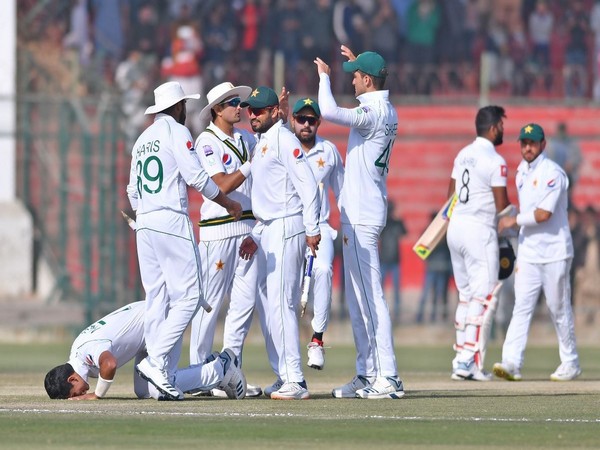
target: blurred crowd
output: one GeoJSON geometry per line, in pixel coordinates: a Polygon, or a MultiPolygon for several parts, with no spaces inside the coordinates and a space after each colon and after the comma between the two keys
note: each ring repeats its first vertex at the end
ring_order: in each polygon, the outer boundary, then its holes
{"type": "MultiPolygon", "coordinates": [[[[577,97],[600,99],[600,85],[597,81],[600,44],[600,0],[245,0],[25,0],[18,3],[20,17],[26,17],[42,3],[55,4],[52,10],[65,12],[41,29],[28,26],[20,28],[20,39],[55,42],[65,50],[76,52],[85,92],[102,89],[115,84],[124,91],[134,83],[129,78],[152,85],[169,78],[187,82],[191,90],[203,92],[225,79],[237,84],[272,85],[274,57],[280,54],[285,62],[285,82],[292,91],[300,95],[315,92],[317,79],[312,62],[317,55],[328,62],[339,62],[339,43],[348,44],[355,53],[369,49],[377,51],[390,62],[390,88],[397,94],[411,95],[476,94],[479,88],[481,54],[488,65],[484,75],[493,91],[518,96],[539,95],[556,98],[577,97]]],[[[348,87],[342,80],[333,87],[339,93],[348,87]]]]}

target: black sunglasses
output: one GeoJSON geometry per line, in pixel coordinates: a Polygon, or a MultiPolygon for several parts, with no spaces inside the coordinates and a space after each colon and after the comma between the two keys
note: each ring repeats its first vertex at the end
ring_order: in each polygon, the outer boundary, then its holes
{"type": "Polygon", "coordinates": [[[274,109],[274,106],[269,106],[271,107],[255,108],[249,107],[248,110],[249,114],[251,114],[255,116],[259,116],[263,114],[267,111],[274,109]]]}
{"type": "Polygon", "coordinates": [[[240,97],[236,97],[229,100],[224,101],[218,104],[221,105],[225,105],[233,107],[237,107],[241,102],[241,101],[240,97]]]}
{"type": "Polygon", "coordinates": [[[309,126],[313,126],[317,123],[318,119],[317,117],[312,116],[300,115],[296,115],[298,116],[294,116],[295,120],[299,123],[302,124],[306,124],[304,123],[308,122],[309,126]]]}

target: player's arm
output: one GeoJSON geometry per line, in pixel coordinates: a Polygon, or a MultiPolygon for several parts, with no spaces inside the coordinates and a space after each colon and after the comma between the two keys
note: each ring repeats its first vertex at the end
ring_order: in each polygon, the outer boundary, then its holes
{"type": "Polygon", "coordinates": [[[87,393],[83,395],[72,397],[69,399],[74,400],[95,400],[104,397],[112,384],[117,368],[117,361],[113,354],[107,350],[102,352],[99,358],[99,375],[95,390],[93,393],[87,393]]]}
{"type": "Polygon", "coordinates": [[[451,178],[449,184],[448,190],[447,197],[448,198],[452,197],[455,193],[455,184],[456,182],[454,178],[451,178]]]}

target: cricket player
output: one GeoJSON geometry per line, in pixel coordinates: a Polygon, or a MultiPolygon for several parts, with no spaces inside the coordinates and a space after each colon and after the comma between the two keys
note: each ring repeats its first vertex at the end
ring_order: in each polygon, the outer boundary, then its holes
{"type": "MultiPolygon", "coordinates": [[[[226,294],[231,297],[224,328],[223,348],[231,348],[241,361],[244,340],[249,330],[255,305],[257,269],[256,258],[244,259],[237,254],[242,241],[249,235],[256,221],[251,209],[251,196],[250,161],[256,145],[256,137],[248,131],[234,127],[240,121],[241,101],[249,96],[252,89],[246,86],[235,86],[226,81],[212,88],[207,95],[208,105],[201,111],[200,118],[203,122],[210,121],[208,128],[197,137],[196,146],[202,166],[221,190],[242,205],[242,217],[238,222],[221,206],[205,197],[201,207],[201,214],[199,244],[203,296],[213,309],[210,313],[200,309],[191,321],[190,363],[195,364],[205,360],[211,352],[220,309],[226,294]]],[[[252,397],[260,396],[263,392],[259,387],[250,385],[245,396],[252,397]]],[[[267,334],[264,313],[259,307],[259,317],[263,334],[267,334]]],[[[266,338],[267,345],[272,346],[270,339],[266,338]]],[[[213,391],[217,396],[222,392],[213,391]]]]}
{"type": "Polygon", "coordinates": [[[350,127],[346,156],[345,179],[340,197],[345,281],[345,295],[350,315],[357,352],[356,375],[350,382],[333,390],[332,395],[337,398],[358,398],[376,399],[385,398],[398,399],[404,395],[403,384],[398,374],[394,350],[391,319],[383,291],[378,246],[379,237],[386,222],[387,212],[387,192],[386,183],[391,155],[398,127],[397,113],[389,100],[389,91],[383,89],[388,72],[385,60],[376,52],[366,52],[355,57],[350,48],[342,45],[341,52],[349,61],[343,63],[343,70],[353,74],[353,84],[359,106],[352,109],[338,107],[331,92],[329,66],[318,57],[315,61],[320,78],[318,100],[323,118],[337,124],[350,127]]]}
{"type": "Polygon", "coordinates": [[[515,272],[515,304],[502,351],[502,362],[494,364],[493,371],[497,376],[512,381],[522,380],[521,371],[530,323],[541,291],[543,291],[558,338],[561,365],[549,376],[552,381],[571,381],[581,374],[575,336],[573,315],[570,298],[571,289],[569,276],[573,255],[573,247],[567,212],[569,183],[567,175],[559,165],[547,158],[544,152],[546,145],[544,130],[538,124],[530,123],[520,129],[519,140],[523,159],[518,167],[515,181],[518,190],[520,213],[514,217],[501,218],[498,225],[501,233],[506,228],[520,227],[517,264],[515,272]]]}
{"type": "Polygon", "coordinates": [[[459,295],[459,302],[455,315],[456,341],[455,345],[456,355],[453,364],[452,379],[461,380],[490,381],[491,375],[483,371],[483,365],[487,340],[497,302],[499,265],[498,235],[496,230],[497,214],[505,209],[509,204],[506,185],[508,171],[505,160],[496,152],[495,147],[503,142],[505,110],[499,106],[485,106],[477,112],[475,122],[477,137],[473,142],[462,149],[455,158],[447,196],[457,195],[457,201],[447,230],[447,240],[451,255],[453,271],[459,295]]]}
{"type": "Polygon", "coordinates": [[[142,377],[154,384],[161,393],[174,399],[183,398],[168,379],[173,375],[166,370],[179,360],[181,348],[179,343],[185,330],[200,305],[208,306],[202,297],[200,277],[200,258],[188,212],[187,184],[226,209],[236,221],[243,215],[240,204],[224,195],[201,166],[189,131],[185,126],[187,99],[199,99],[199,94],[185,95],[178,82],[167,82],[154,89],[155,105],[146,109],[146,114],[156,114],[154,122],[140,135],[133,148],[129,182],[127,192],[131,206],[137,216],[136,239],[141,278],[146,293],[145,336],[148,356],[136,366],[142,377]]]}
{"type": "MultiPolygon", "coordinates": [[[[267,87],[259,86],[240,105],[248,108],[251,127],[259,136],[251,166],[253,184],[251,195],[253,212],[258,222],[248,240],[259,244],[254,256],[258,267],[258,299],[262,304],[266,314],[268,328],[276,350],[278,364],[274,370],[278,378],[274,384],[265,389],[265,394],[273,399],[302,400],[310,397],[302,371],[297,314],[300,297],[300,276],[302,263],[307,245],[314,256],[320,240],[319,217],[320,205],[318,187],[299,141],[289,129],[285,128],[279,114],[279,100],[275,92],[267,87]]],[[[242,243],[240,255],[247,258],[246,244],[242,243]]]]}
{"type": "MultiPolygon", "coordinates": [[[[136,365],[147,356],[144,338],[144,329],[145,301],[138,301],[124,306],[95,322],[82,331],[73,343],[68,363],[53,368],[45,377],[45,389],[51,399],[94,400],[105,397],[115,378],[117,369],[135,358],[136,365]],[[89,393],[89,377],[98,379],[93,393],[89,393]]],[[[241,398],[244,390],[245,379],[233,352],[226,350],[209,361],[177,371],[176,360],[170,370],[174,375],[175,383],[178,389],[183,392],[201,388],[208,389],[218,386],[224,388],[234,398],[241,398]]],[[[134,371],[134,392],[139,399],[152,397],[159,400],[167,400],[171,398],[164,395],[134,371]]]]}
{"type": "Polygon", "coordinates": [[[300,142],[308,163],[319,187],[321,206],[319,225],[321,232],[321,239],[313,266],[313,272],[310,284],[309,297],[313,302],[313,308],[314,314],[311,323],[313,334],[311,341],[308,345],[308,357],[307,366],[322,371],[325,362],[324,358],[323,335],[327,328],[330,312],[332,291],[333,261],[334,253],[332,245],[338,233],[328,224],[330,212],[329,191],[332,190],[337,202],[339,198],[343,183],[344,171],[342,159],[336,147],[333,143],[318,136],[317,132],[321,122],[321,115],[319,105],[315,99],[309,97],[298,100],[294,106],[291,120],[292,130],[300,142]]]}

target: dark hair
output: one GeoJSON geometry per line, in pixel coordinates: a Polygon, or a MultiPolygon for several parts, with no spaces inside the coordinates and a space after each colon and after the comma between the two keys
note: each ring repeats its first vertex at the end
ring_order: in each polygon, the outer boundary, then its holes
{"type": "Polygon", "coordinates": [[[477,136],[482,136],[486,134],[491,127],[499,123],[502,119],[506,117],[504,108],[500,106],[491,105],[481,108],[477,113],[475,121],[477,136]]]}
{"type": "Polygon", "coordinates": [[[48,396],[52,399],[65,399],[69,398],[72,385],[67,379],[75,372],[72,366],[68,363],[52,368],[47,374],[44,381],[44,385],[48,396]]]}

